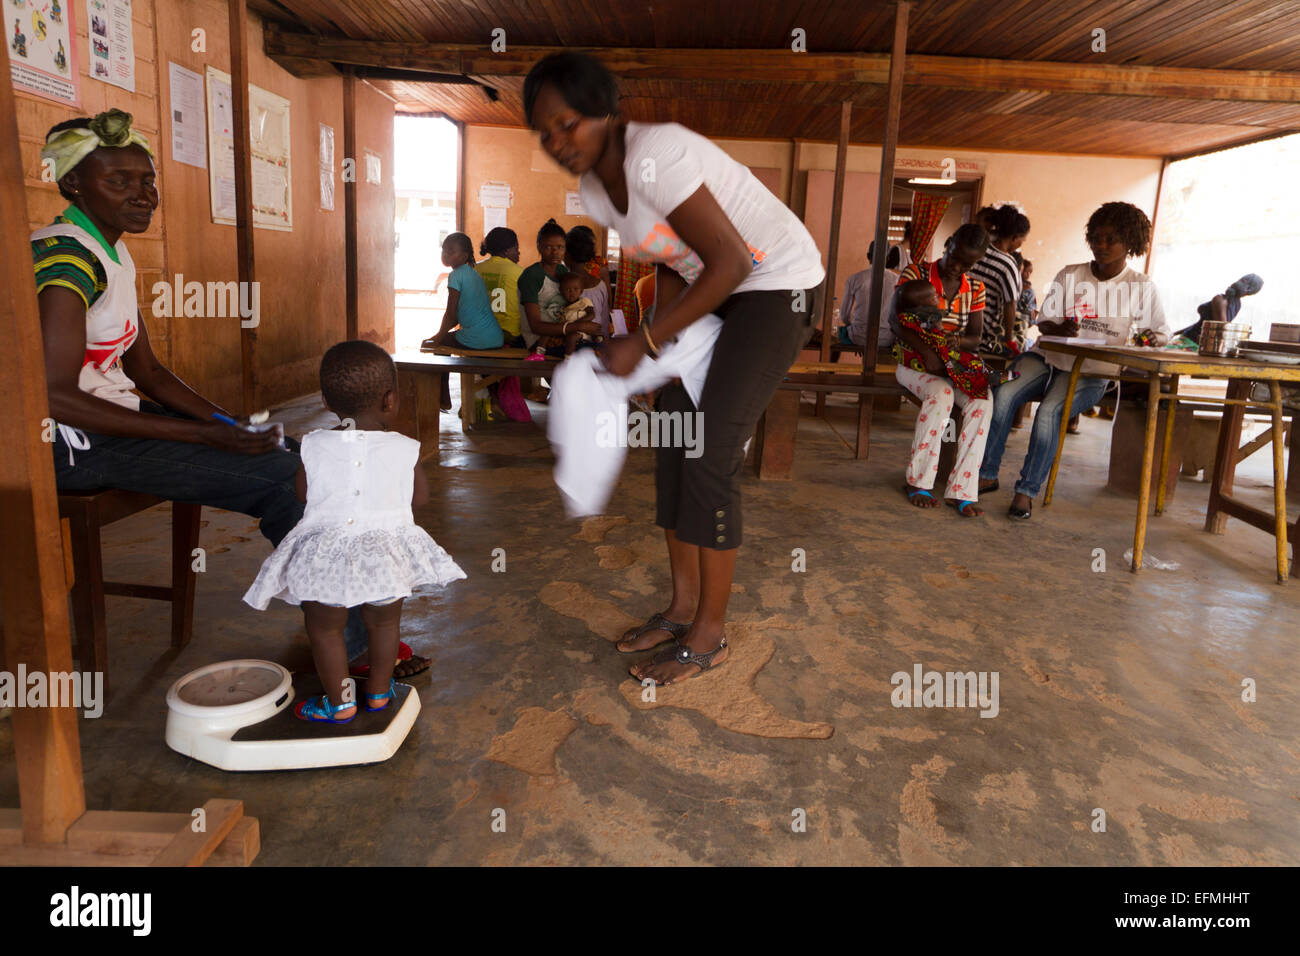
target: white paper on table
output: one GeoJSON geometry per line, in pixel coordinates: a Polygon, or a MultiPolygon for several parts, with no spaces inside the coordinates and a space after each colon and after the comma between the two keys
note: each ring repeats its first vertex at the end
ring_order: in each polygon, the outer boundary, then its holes
{"type": "Polygon", "coordinates": [[[1105,346],[1109,344],[1106,339],[1101,337],[1088,337],[1080,336],[1072,337],[1060,336],[1040,335],[1036,341],[1039,342],[1070,344],[1081,346],[1105,346]]]}

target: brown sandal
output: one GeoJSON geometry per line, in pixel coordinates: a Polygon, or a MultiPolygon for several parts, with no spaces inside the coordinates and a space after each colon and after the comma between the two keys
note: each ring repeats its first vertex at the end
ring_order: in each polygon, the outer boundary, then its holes
{"type": "Polygon", "coordinates": [[[615,644],[620,653],[629,654],[645,652],[659,646],[668,640],[672,640],[675,644],[688,633],[691,623],[679,624],[670,621],[660,613],[656,613],[641,626],[629,637],[623,637],[615,644]],[[659,641],[649,646],[632,650],[624,650],[620,645],[630,640],[634,640],[653,630],[661,630],[670,636],[663,641],[659,641]]]}
{"type": "MultiPolygon", "coordinates": [[[[696,664],[703,672],[713,668],[713,660],[716,655],[729,646],[725,636],[719,645],[711,651],[697,653],[675,640],[672,648],[660,652],[651,659],[650,664],[661,664],[673,661],[684,664],[696,664]]],[[[669,682],[662,686],[668,686],[669,682]]]]}

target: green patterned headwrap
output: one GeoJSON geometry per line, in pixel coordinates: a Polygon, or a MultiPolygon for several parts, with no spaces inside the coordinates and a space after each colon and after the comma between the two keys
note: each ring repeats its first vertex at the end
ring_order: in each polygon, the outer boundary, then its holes
{"type": "Polygon", "coordinates": [[[141,146],[152,158],[154,154],[145,136],[131,128],[132,115],[117,109],[111,109],[97,115],[90,121],[89,128],[72,128],[62,130],[50,136],[41,152],[42,160],[54,159],[54,180],[59,180],[76,166],[89,154],[99,147],[121,148],[133,145],[141,146]]]}

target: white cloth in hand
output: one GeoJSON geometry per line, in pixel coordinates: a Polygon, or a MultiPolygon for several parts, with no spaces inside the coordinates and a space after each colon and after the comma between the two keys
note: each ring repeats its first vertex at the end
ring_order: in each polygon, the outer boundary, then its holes
{"type": "Polygon", "coordinates": [[[651,391],[679,377],[693,403],[698,407],[722,321],[710,313],[686,328],[675,341],[663,346],[657,359],[646,356],[628,376],[620,377],[607,372],[595,350],[582,349],[561,363],[553,373],[548,415],[548,437],[556,458],[554,477],[569,517],[603,514],[626,457],[624,435],[611,442],[611,424],[625,428],[624,410],[630,396],[651,391]]]}

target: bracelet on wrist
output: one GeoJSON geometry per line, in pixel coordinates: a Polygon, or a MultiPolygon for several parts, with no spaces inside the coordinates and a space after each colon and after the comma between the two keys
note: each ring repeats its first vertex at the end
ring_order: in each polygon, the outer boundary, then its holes
{"type": "Polygon", "coordinates": [[[642,324],[640,327],[645,341],[652,356],[657,358],[660,354],[660,350],[655,344],[648,324],[642,324]]]}

